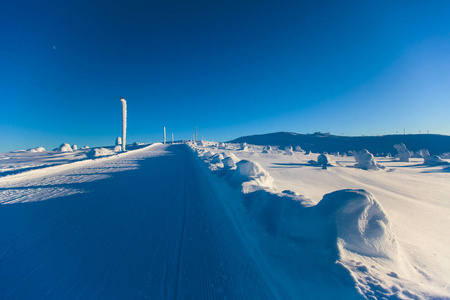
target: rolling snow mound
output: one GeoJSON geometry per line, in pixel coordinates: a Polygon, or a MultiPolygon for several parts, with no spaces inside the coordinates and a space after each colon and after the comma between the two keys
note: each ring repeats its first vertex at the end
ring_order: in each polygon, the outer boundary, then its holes
{"type": "Polygon", "coordinates": [[[233,175],[232,180],[238,182],[242,182],[242,192],[247,193],[262,189],[267,189],[271,190],[273,185],[273,179],[266,170],[262,168],[260,164],[256,162],[247,160],[240,160],[236,165],[236,169],[233,175]]]}
{"type": "Polygon", "coordinates": [[[321,201],[317,204],[317,208],[321,214],[327,216],[324,220],[328,219],[328,230],[334,235],[340,245],[347,250],[354,252],[361,255],[377,257],[383,257],[392,259],[398,254],[398,245],[394,234],[391,230],[389,221],[383,209],[380,204],[370,192],[363,190],[354,190],[348,189],[333,192],[325,195],[321,201]]]}
{"type": "Polygon", "coordinates": [[[87,158],[92,159],[99,157],[114,155],[116,154],[115,152],[105,148],[95,148],[86,153],[87,158]]]}

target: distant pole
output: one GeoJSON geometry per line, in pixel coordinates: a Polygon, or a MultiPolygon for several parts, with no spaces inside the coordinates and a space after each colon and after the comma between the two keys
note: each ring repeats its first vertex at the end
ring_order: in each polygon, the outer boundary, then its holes
{"type": "Polygon", "coordinates": [[[127,106],[126,101],[122,96],[120,99],[122,103],[122,151],[126,151],[126,136],[127,118],[127,106]]]}
{"type": "Polygon", "coordinates": [[[196,140],[195,139],[195,134],[193,134],[193,136],[191,137],[193,137],[192,141],[196,140]]]}
{"type": "Polygon", "coordinates": [[[167,143],[166,142],[166,129],[167,128],[163,127],[163,144],[167,143]]]}
{"type": "Polygon", "coordinates": [[[174,144],[174,134],[172,132],[172,144],[174,144]]]}
{"type": "Polygon", "coordinates": [[[405,129],[403,129],[404,134],[405,136],[405,129]]]}
{"type": "Polygon", "coordinates": [[[197,125],[195,128],[195,140],[197,140],[197,125]]]}

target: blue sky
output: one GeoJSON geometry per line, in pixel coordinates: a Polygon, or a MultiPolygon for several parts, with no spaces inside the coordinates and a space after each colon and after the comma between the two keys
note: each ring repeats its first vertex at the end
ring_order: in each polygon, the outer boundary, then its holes
{"type": "Polygon", "coordinates": [[[414,133],[424,132],[450,134],[450,1],[172,1],[40,1],[4,0],[0,12],[0,52],[2,103],[0,114],[0,152],[42,146],[50,150],[65,142],[82,146],[110,145],[121,132],[121,96],[128,101],[128,141],[153,142],[161,140],[163,125],[178,138],[189,139],[197,125],[200,135],[212,140],[229,140],[243,135],[282,131],[309,133],[318,131],[349,135],[371,135],[401,132],[414,133]]]}

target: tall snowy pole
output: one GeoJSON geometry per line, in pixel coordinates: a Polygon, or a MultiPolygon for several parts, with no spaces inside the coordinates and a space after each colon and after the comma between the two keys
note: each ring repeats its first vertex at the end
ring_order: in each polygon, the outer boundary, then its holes
{"type": "Polygon", "coordinates": [[[126,136],[127,118],[127,108],[126,101],[122,96],[120,99],[122,103],[122,151],[126,151],[126,136]]]}
{"type": "Polygon", "coordinates": [[[167,128],[163,127],[163,144],[167,143],[166,142],[166,129],[167,128]]]}
{"type": "Polygon", "coordinates": [[[195,132],[195,140],[197,140],[197,127],[196,125],[195,132]]]}

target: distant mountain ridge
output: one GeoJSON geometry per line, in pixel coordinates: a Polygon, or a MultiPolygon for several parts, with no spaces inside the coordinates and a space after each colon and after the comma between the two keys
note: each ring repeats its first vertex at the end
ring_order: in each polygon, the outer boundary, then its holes
{"type": "Polygon", "coordinates": [[[268,145],[284,147],[287,146],[299,146],[304,150],[318,153],[325,152],[340,152],[357,151],[365,149],[376,155],[377,154],[397,153],[393,146],[395,144],[404,143],[409,150],[415,152],[421,149],[428,149],[430,153],[435,155],[450,152],[450,136],[434,134],[419,134],[397,135],[371,136],[338,136],[325,133],[302,134],[287,132],[279,132],[265,134],[246,136],[230,141],[232,143],[245,143],[259,145],[268,145]]]}

